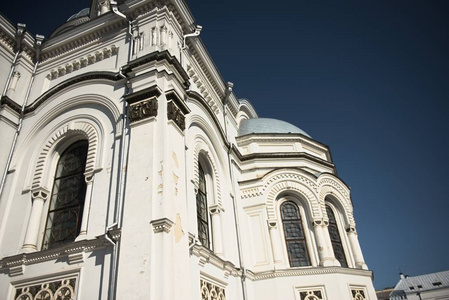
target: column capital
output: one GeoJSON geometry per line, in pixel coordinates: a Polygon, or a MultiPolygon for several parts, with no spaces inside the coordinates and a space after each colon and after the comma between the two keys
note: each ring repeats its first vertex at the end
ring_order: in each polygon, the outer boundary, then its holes
{"type": "Polygon", "coordinates": [[[271,219],[267,220],[267,222],[269,229],[275,229],[277,227],[278,221],[277,219],[271,219]]]}
{"type": "Polygon", "coordinates": [[[314,227],[319,226],[328,226],[329,222],[328,223],[328,219],[323,218],[321,219],[316,219],[312,221],[312,224],[314,227]]]}
{"type": "Polygon", "coordinates": [[[356,233],[357,233],[356,229],[354,225],[349,225],[347,226],[346,227],[346,232],[351,233],[349,232],[356,233]]]}
{"type": "Polygon", "coordinates": [[[44,200],[44,203],[48,198],[50,193],[48,189],[44,187],[36,187],[38,188],[33,188],[31,191],[31,193],[33,201],[36,199],[40,199],[44,200]]]}
{"type": "Polygon", "coordinates": [[[218,204],[214,204],[209,207],[209,210],[210,214],[214,215],[217,214],[221,214],[224,210],[222,206],[218,204]]]}

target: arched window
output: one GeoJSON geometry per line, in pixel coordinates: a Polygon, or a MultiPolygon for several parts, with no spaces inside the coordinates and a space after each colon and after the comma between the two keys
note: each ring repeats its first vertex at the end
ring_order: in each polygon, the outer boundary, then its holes
{"type": "Polygon", "coordinates": [[[291,201],[283,202],[280,208],[282,221],[284,230],[284,234],[289,258],[291,268],[292,267],[309,266],[311,265],[307,249],[306,238],[304,232],[303,226],[300,213],[298,207],[295,203],[291,201]]]}
{"type": "Polygon", "coordinates": [[[338,227],[336,219],[334,213],[332,209],[329,205],[326,205],[326,209],[329,220],[329,223],[328,228],[331,241],[333,250],[335,255],[335,257],[340,263],[342,267],[348,267],[344,250],[340,236],[338,227]]]}
{"type": "Polygon", "coordinates": [[[210,249],[211,248],[209,230],[209,215],[207,199],[206,176],[200,164],[199,165],[199,185],[198,192],[196,196],[197,213],[198,233],[199,240],[202,245],[210,249]]]}
{"type": "Polygon", "coordinates": [[[75,240],[79,233],[80,229],[85,198],[86,188],[86,184],[84,176],[88,147],[88,142],[84,140],[75,143],[70,146],[64,151],[59,160],[56,170],[44,235],[43,245],[42,249],[47,249],[54,248],[75,240]]]}

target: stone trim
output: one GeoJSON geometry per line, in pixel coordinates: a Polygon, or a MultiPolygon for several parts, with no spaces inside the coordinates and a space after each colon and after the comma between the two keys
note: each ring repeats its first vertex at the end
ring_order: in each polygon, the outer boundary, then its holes
{"type": "Polygon", "coordinates": [[[353,269],[349,268],[333,267],[328,267],[324,268],[320,267],[304,267],[302,268],[277,270],[273,270],[262,272],[253,272],[247,269],[248,279],[255,281],[263,280],[273,278],[282,277],[301,276],[305,276],[325,274],[344,274],[360,276],[368,277],[372,279],[373,277],[373,272],[369,270],[353,269]]]}
{"type": "Polygon", "coordinates": [[[69,79],[59,84],[48,91],[38,98],[32,104],[28,105],[25,109],[25,114],[31,113],[37,109],[41,104],[54,95],[68,87],[78,83],[90,80],[97,80],[99,79],[113,81],[117,81],[121,79],[116,73],[108,72],[89,72],[91,73],[82,74],[75,77],[69,79]]]}
{"type": "Polygon", "coordinates": [[[56,144],[64,138],[71,134],[75,135],[78,134],[85,136],[88,142],[88,149],[85,173],[86,178],[92,176],[95,170],[99,147],[99,136],[95,128],[91,124],[84,122],[72,122],[62,127],[58,130],[50,137],[47,140],[42,147],[42,150],[38,157],[35,167],[32,186],[32,190],[36,189],[44,185],[43,180],[45,174],[44,170],[49,166],[46,166],[46,161],[54,145],[56,144]]]}
{"type": "Polygon", "coordinates": [[[74,61],[70,63],[58,67],[51,70],[46,77],[46,78],[50,80],[54,80],[65,75],[81,69],[88,66],[96,63],[108,58],[110,58],[118,53],[118,49],[114,44],[108,47],[85,56],[74,61]]]}
{"type": "Polygon", "coordinates": [[[9,270],[9,276],[11,277],[24,274],[25,268],[28,265],[32,265],[46,261],[55,260],[63,257],[67,257],[67,263],[71,264],[74,263],[81,263],[84,261],[85,253],[91,252],[95,249],[101,248],[110,245],[103,235],[92,240],[84,240],[73,242],[57,248],[17,255],[6,257],[0,260],[0,270],[9,270]]]}
{"type": "Polygon", "coordinates": [[[174,224],[175,223],[167,218],[163,218],[161,219],[153,220],[149,223],[153,226],[153,229],[154,233],[160,233],[162,232],[169,233],[171,228],[174,224]]]}
{"type": "Polygon", "coordinates": [[[136,68],[154,61],[156,62],[165,60],[166,61],[173,66],[182,78],[184,80],[183,84],[186,89],[190,86],[189,79],[187,74],[182,66],[176,58],[170,54],[168,50],[161,51],[157,51],[150,53],[132,61],[128,65],[123,66],[122,71],[126,74],[130,72],[136,68]]]}

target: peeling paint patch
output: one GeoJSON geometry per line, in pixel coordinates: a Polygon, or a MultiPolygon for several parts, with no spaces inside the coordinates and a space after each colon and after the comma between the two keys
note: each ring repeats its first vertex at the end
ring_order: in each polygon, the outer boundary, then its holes
{"type": "Polygon", "coordinates": [[[181,220],[179,212],[176,216],[176,220],[174,226],[174,231],[175,241],[177,244],[180,240],[185,234],[183,230],[182,231],[182,227],[181,220]]]}
{"type": "Polygon", "coordinates": [[[177,169],[178,167],[179,169],[179,165],[176,153],[174,152],[172,152],[172,158],[174,163],[177,169]]]}

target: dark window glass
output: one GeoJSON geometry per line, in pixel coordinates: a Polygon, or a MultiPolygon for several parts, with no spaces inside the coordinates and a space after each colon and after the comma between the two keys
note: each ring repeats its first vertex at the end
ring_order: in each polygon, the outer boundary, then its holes
{"type": "Polygon", "coordinates": [[[88,147],[87,141],[80,141],[71,145],[61,156],[57,166],[46,225],[44,236],[43,249],[54,248],[67,243],[74,241],[79,234],[81,223],[86,189],[86,185],[84,176],[88,147]]]}
{"type": "Polygon", "coordinates": [[[280,208],[281,212],[281,217],[283,225],[284,230],[284,234],[291,267],[310,266],[310,261],[308,253],[306,241],[299,211],[297,205],[294,203],[289,201],[283,203],[280,208]]]}
{"type": "Polygon", "coordinates": [[[347,263],[346,258],[342,244],[335,216],[331,208],[327,205],[326,204],[326,209],[329,220],[329,224],[328,228],[331,241],[334,252],[336,258],[340,263],[342,267],[347,267],[347,263]]]}
{"type": "Polygon", "coordinates": [[[198,192],[196,196],[197,212],[198,234],[199,239],[202,245],[210,249],[209,222],[209,215],[207,203],[207,196],[205,174],[200,164],[199,166],[199,187],[198,192]]]}

